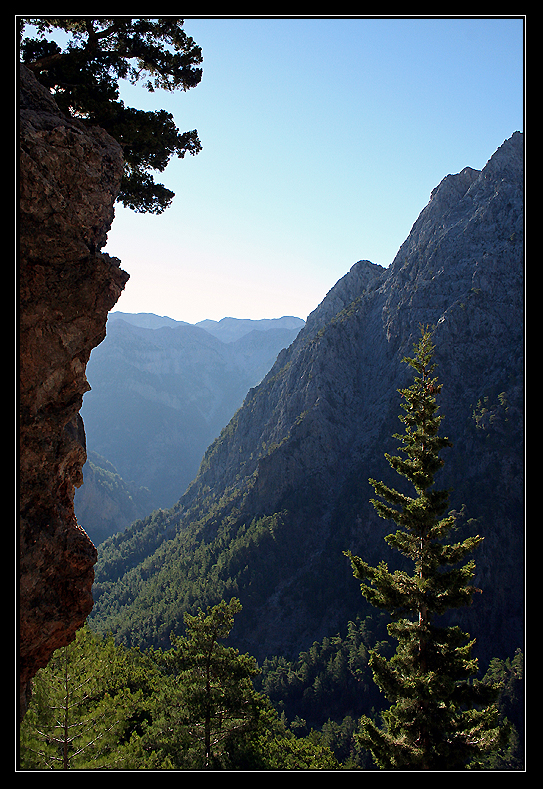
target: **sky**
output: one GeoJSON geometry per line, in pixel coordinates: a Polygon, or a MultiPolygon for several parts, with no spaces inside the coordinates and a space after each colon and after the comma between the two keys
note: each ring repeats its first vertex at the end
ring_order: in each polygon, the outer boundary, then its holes
{"type": "Polygon", "coordinates": [[[172,206],[160,215],[138,214],[117,204],[105,251],[119,259],[131,278],[113,310],[152,313],[190,322],[227,317],[259,319],[291,315],[305,319],[358,260],[365,259],[386,267],[390,265],[433,190],[445,176],[467,166],[481,170],[498,147],[516,131],[524,128],[524,19],[520,17],[185,17],[184,29],[203,50],[203,78],[198,86],[184,93],[148,92],[141,86],[122,85],[121,97],[129,107],[171,112],[181,132],[197,128],[203,150],[197,155],[174,160],[154,178],[176,193],[172,206]]]}

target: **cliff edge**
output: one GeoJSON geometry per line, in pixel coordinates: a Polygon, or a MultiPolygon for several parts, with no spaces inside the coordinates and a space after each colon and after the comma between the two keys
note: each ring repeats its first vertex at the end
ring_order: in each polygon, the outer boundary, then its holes
{"type": "Polygon", "coordinates": [[[74,489],[82,484],[82,468],[86,458],[84,427],[79,413],[84,392],[89,389],[85,372],[90,353],[105,337],[107,314],[117,301],[128,278],[116,259],[101,253],[114,216],[114,204],[120,185],[123,163],[121,146],[102,130],[64,116],[50,95],[23,65],[20,69],[19,265],[19,404],[20,440],[19,492],[20,514],[19,551],[19,664],[21,711],[24,715],[29,682],[40,667],[45,666],[54,650],[69,643],[92,609],[91,589],[94,577],[95,547],[77,523],[73,508],[74,489]]]}

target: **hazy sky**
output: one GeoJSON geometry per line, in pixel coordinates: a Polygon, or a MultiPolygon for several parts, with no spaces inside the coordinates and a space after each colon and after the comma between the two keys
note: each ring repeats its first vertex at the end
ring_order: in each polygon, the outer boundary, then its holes
{"type": "Polygon", "coordinates": [[[356,261],[364,258],[388,267],[438,182],[468,166],[481,169],[497,148],[517,130],[523,130],[524,21],[521,17],[347,18],[248,18],[186,17],[184,29],[203,48],[203,77],[199,86],[184,93],[148,92],[128,85],[121,95],[130,107],[169,110],[181,131],[197,128],[203,148],[198,156],[173,161],[157,179],[177,194],[171,207],[160,216],[137,214],[118,205],[106,251],[119,258],[131,277],[115,309],[127,312],[152,312],[193,323],[209,317],[266,318],[294,315],[305,319],[356,261]]]}

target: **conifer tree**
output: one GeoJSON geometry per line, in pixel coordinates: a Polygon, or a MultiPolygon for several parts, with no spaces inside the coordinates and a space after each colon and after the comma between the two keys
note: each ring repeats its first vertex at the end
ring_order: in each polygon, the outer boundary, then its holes
{"type": "Polygon", "coordinates": [[[200,83],[202,75],[201,65],[203,61],[201,48],[183,30],[184,19],[174,17],[150,18],[76,16],[72,17],[19,17],[21,61],[53,95],[60,109],[82,123],[103,127],[123,148],[124,172],[118,199],[124,206],[138,212],[162,213],[171,203],[175,193],[155,181],[151,171],[163,172],[172,156],[183,159],[186,154],[197,155],[202,147],[196,130],[180,133],[171,114],[164,110],[146,111],[126,106],[120,98],[119,80],[127,80],[133,84],[142,81],[149,92],[159,89],[171,92],[179,90],[187,91],[200,83]],[[67,40],[61,48],[56,38],[67,40]],[[24,37],[29,30],[32,37],[24,37]]]}
{"type": "Polygon", "coordinates": [[[122,685],[123,655],[110,639],[103,641],[92,634],[86,626],[79,630],[73,642],[55,651],[47,666],[39,671],[33,681],[33,691],[28,711],[21,725],[20,736],[20,767],[25,770],[46,769],[105,769],[113,767],[122,756],[118,743],[137,704],[138,694],[134,694],[122,685]]]}
{"type": "Polygon", "coordinates": [[[388,611],[392,619],[387,631],[398,642],[395,654],[388,661],[375,650],[371,652],[370,663],[376,683],[392,705],[383,715],[382,728],[365,716],[361,720],[360,744],[371,752],[375,762],[381,769],[463,769],[480,766],[486,753],[503,747],[508,737],[507,728],[500,727],[498,710],[494,703],[499,689],[474,679],[479,663],[470,655],[475,642],[457,626],[438,626],[435,619],[451,609],[471,604],[473,595],[480,591],[472,585],[475,568],[474,560],[461,563],[483,541],[481,536],[473,536],[453,544],[446,542],[457,521],[453,512],[447,515],[448,491],[434,489],[434,477],[444,463],[438,455],[443,448],[452,446],[448,439],[439,436],[440,421],[436,399],[442,387],[434,376],[432,333],[428,327],[421,327],[421,339],[414,347],[414,357],[402,359],[416,372],[413,385],[399,391],[402,397],[404,433],[394,435],[403,445],[400,449],[407,457],[385,455],[391,467],[412,484],[411,496],[398,491],[381,482],[369,479],[379,498],[371,500],[379,516],[393,521],[399,529],[384,540],[409,560],[410,573],[403,569],[391,571],[383,560],[374,568],[348,550],[355,577],[361,580],[361,594],[374,606],[388,611]]]}
{"type": "Polygon", "coordinates": [[[161,661],[172,681],[166,684],[167,702],[162,717],[158,719],[148,739],[155,751],[166,754],[181,767],[189,764],[191,769],[215,769],[223,764],[223,754],[228,751],[229,743],[241,734],[255,728],[261,699],[253,687],[252,679],[259,671],[256,660],[248,654],[240,654],[238,650],[223,643],[232,629],[235,614],[242,609],[237,597],[228,602],[223,601],[205,611],[200,610],[195,616],[185,614],[186,635],[178,637],[172,634],[172,648],[165,652],[161,661]]]}

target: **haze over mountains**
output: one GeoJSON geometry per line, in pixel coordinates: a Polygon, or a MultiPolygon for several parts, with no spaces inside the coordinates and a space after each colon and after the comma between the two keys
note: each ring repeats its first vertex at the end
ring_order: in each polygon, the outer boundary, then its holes
{"type": "Polygon", "coordinates": [[[280,350],[291,343],[304,323],[302,319],[291,317],[258,321],[228,318],[192,325],[163,316],[114,312],[109,315],[106,339],[93,351],[87,367],[87,377],[92,388],[85,396],[81,412],[87,437],[88,461],[84,468],[84,485],[76,492],[75,505],[78,520],[96,544],[158,507],[168,507],[175,503],[195,476],[205,451],[240,406],[249,388],[257,384],[270,369],[280,350]]]}
{"type": "MultiPolygon", "coordinates": [[[[401,482],[385,460],[384,452],[397,452],[400,406],[398,390],[413,380],[402,358],[411,353],[423,323],[435,326],[437,374],[444,386],[439,402],[444,419],[441,429],[454,445],[443,453],[445,464],[436,484],[451,490],[451,507],[466,514],[459,522],[459,537],[477,532],[486,538],[478,554],[475,584],[484,590],[472,607],[450,616],[477,639],[476,654],[486,660],[494,656],[511,657],[523,641],[523,563],[524,547],[523,460],[523,286],[524,245],[523,190],[523,136],[518,131],[496,151],[482,171],[468,168],[442,179],[388,269],[360,260],[333,288],[261,382],[247,392],[242,405],[206,452],[197,475],[175,506],[149,515],[100,545],[91,618],[93,626],[129,644],[168,646],[170,631],[181,632],[184,613],[237,595],[244,606],[232,634],[232,643],[261,660],[268,655],[292,655],[326,635],[334,634],[355,616],[370,614],[342,551],[349,549],[372,563],[396,561],[383,540],[392,525],[377,519],[369,500],[373,494],[369,476],[401,489],[401,482]]],[[[127,386],[125,410],[131,407],[132,390],[127,386]]]]}

